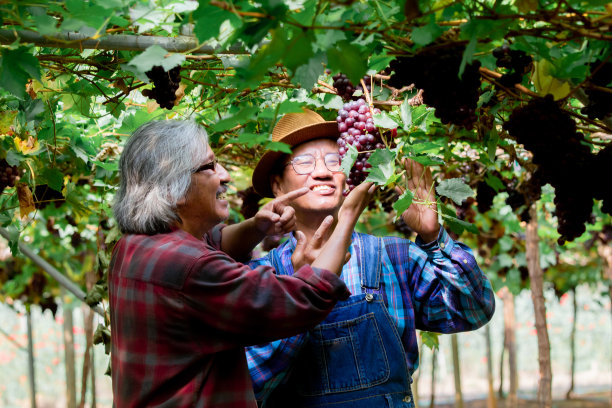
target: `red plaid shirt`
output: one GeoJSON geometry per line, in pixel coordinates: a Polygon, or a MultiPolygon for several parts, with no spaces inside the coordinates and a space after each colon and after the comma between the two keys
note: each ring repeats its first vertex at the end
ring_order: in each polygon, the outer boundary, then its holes
{"type": "Polygon", "coordinates": [[[244,347],[294,335],[316,325],[330,312],[337,300],[346,299],[350,294],[342,281],[329,271],[303,266],[293,277],[276,275],[271,267],[262,266],[252,270],[219,250],[220,230],[216,230],[202,242],[181,230],[164,234],[125,236],[116,244],[110,266],[109,289],[112,341],[112,383],[115,407],[217,407],[221,408],[256,407],[251,380],[248,374],[244,347]]]}

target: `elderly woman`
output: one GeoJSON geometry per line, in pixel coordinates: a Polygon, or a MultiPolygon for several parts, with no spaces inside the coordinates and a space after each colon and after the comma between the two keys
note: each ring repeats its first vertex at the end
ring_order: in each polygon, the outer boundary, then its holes
{"type": "Polygon", "coordinates": [[[341,215],[342,222],[334,229],[330,243],[311,264],[302,266],[293,276],[278,276],[269,265],[252,269],[234,260],[245,256],[267,234],[287,232],[295,227],[294,210],[286,204],[306,193],[305,188],[290,192],[270,202],[252,219],[225,228],[217,225],[229,216],[228,203],[224,198],[230,176],[217,161],[208,143],[206,132],[192,121],[153,121],[137,129],[126,144],[120,159],[120,185],[114,204],[114,214],[123,236],[114,248],[109,273],[109,288],[112,340],[112,382],[115,407],[155,406],[180,407],[256,407],[243,347],[296,334],[316,325],[331,311],[337,301],[349,297],[349,292],[338,276],[345,258],[352,230],[373,189],[366,185],[347,199],[341,215]]]}

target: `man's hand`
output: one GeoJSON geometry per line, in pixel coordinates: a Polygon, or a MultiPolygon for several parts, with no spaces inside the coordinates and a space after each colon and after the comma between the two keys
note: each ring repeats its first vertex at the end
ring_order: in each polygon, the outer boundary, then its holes
{"type": "Polygon", "coordinates": [[[306,235],[301,231],[296,231],[295,235],[297,240],[296,247],[291,258],[294,270],[296,271],[305,264],[311,264],[319,254],[323,246],[331,234],[331,230],[330,228],[333,223],[333,216],[329,215],[323,221],[310,240],[308,241],[306,235]]]}
{"type": "Polygon", "coordinates": [[[289,206],[290,202],[310,191],[306,186],[283,195],[267,203],[258,211],[254,217],[255,226],[263,235],[282,234],[290,232],[295,228],[295,212],[293,208],[289,206]]]}
{"type": "MultiPolygon", "coordinates": [[[[407,186],[414,193],[413,204],[401,215],[407,226],[419,234],[425,242],[430,242],[437,239],[440,227],[436,210],[436,200],[433,188],[433,182],[430,169],[410,159],[404,159],[404,165],[406,170],[407,186]],[[424,202],[426,203],[417,203],[414,201],[424,202]]],[[[406,190],[397,186],[396,191],[401,194],[406,190]]]]}
{"type": "Polygon", "coordinates": [[[374,194],[376,187],[372,182],[364,182],[352,190],[345,199],[339,211],[339,222],[351,222],[356,225],[357,220],[374,194]]]}

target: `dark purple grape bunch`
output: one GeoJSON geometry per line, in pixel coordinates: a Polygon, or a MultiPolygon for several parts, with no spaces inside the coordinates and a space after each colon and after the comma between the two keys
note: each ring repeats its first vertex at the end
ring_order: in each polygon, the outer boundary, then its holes
{"type": "MultiPolygon", "coordinates": [[[[589,102],[585,107],[581,109],[581,113],[585,114],[591,119],[603,119],[612,113],[612,93],[608,91],[586,87],[585,92],[587,94],[589,102]]],[[[608,60],[609,61],[603,64],[598,60],[591,64],[590,66],[593,72],[589,80],[589,84],[605,88],[612,82],[612,61],[608,60]]]]}
{"type": "Polygon", "coordinates": [[[504,68],[507,70],[498,81],[503,87],[512,87],[516,84],[521,84],[524,74],[529,71],[532,63],[532,57],[528,55],[523,51],[510,49],[508,43],[494,49],[492,53],[496,60],[496,66],[499,68],[504,68]]]}
{"type": "Polygon", "coordinates": [[[532,162],[538,166],[537,172],[540,185],[551,184],[555,189],[555,213],[558,223],[557,230],[561,236],[558,240],[559,244],[574,240],[586,231],[585,223],[591,218],[593,199],[597,194],[593,180],[607,173],[593,174],[601,171],[594,171],[593,164],[595,158],[581,133],[577,132],[576,124],[569,114],[561,109],[550,94],[546,97],[534,99],[524,106],[515,109],[504,126],[508,133],[533,154],[532,162]]]}
{"type": "Polygon", "coordinates": [[[341,160],[349,150],[349,146],[353,146],[359,153],[358,157],[351,170],[346,180],[347,186],[347,193],[364,181],[367,177],[368,168],[371,168],[371,164],[367,162],[373,150],[385,148],[380,134],[373,121],[372,114],[380,113],[379,109],[375,108],[371,111],[369,106],[363,98],[357,100],[345,103],[338,113],[337,119],[340,136],[337,141],[341,160]]]}
{"type": "MultiPolygon", "coordinates": [[[[353,96],[355,91],[360,91],[364,92],[361,83],[356,86],[348,79],[346,75],[340,73],[332,77],[333,81],[333,85],[337,92],[337,93],[345,102],[353,100],[358,100],[361,96],[353,96]]],[[[372,89],[371,77],[369,76],[364,76],[363,80],[366,85],[366,89],[370,94],[372,89]]]]}
{"type": "Polygon", "coordinates": [[[460,45],[452,47],[441,47],[426,51],[413,56],[401,56],[390,62],[389,68],[394,71],[388,83],[392,87],[399,88],[413,84],[418,88],[423,90],[423,102],[427,105],[435,108],[435,115],[445,124],[454,124],[471,130],[477,119],[476,112],[481,83],[479,70],[481,62],[475,61],[465,66],[462,76],[458,77],[465,47],[460,45]]]}
{"type": "Polygon", "coordinates": [[[163,108],[170,110],[173,108],[177,97],[176,94],[180,84],[180,66],[177,66],[166,72],[162,66],[154,66],[150,71],[146,72],[147,77],[151,80],[154,85],[152,89],[146,89],[142,91],[142,94],[147,97],[154,100],[163,108]]]}
{"type": "Polygon", "coordinates": [[[0,194],[6,187],[14,187],[19,175],[18,168],[14,166],[9,165],[5,159],[0,159],[0,194]]]}

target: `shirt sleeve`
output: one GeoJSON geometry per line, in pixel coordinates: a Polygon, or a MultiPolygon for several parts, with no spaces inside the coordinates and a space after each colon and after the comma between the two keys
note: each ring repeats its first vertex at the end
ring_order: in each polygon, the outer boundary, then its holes
{"type": "MultiPolygon", "coordinates": [[[[246,347],[245,350],[249,372],[252,381],[255,394],[257,400],[262,401],[284,380],[288,372],[287,370],[291,365],[295,356],[306,341],[307,333],[302,333],[295,336],[290,337],[264,344],[246,347]]],[[[266,258],[260,258],[250,262],[249,267],[255,268],[261,265],[270,265],[266,258]]]]}
{"type": "Polygon", "coordinates": [[[434,242],[424,243],[418,236],[415,244],[408,240],[395,239],[391,242],[385,243],[389,256],[397,272],[402,289],[405,304],[413,303],[416,329],[445,333],[473,330],[486,324],[492,318],[495,308],[495,303],[491,284],[479,267],[470,248],[459,242],[455,242],[441,226],[438,237],[434,242]]]}
{"type": "Polygon", "coordinates": [[[208,344],[218,344],[219,349],[207,350],[211,353],[234,347],[258,344],[294,335],[310,328],[325,318],[338,300],[345,299],[350,295],[344,283],[334,274],[324,269],[312,268],[308,265],[303,266],[292,276],[276,276],[271,266],[260,266],[254,269],[235,261],[221,251],[214,251],[197,259],[190,268],[190,273],[182,291],[183,301],[193,317],[200,323],[204,323],[202,330],[207,330],[208,344]]]}

